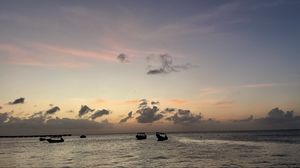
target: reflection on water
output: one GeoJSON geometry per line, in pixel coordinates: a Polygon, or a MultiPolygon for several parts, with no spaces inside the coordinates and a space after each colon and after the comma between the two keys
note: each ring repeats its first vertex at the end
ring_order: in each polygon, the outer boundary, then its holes
{"type": "Polygon", "coordinates": [[[149,135],[148,139],[139,141],[135,139],[135,134],[108,135],[88,136],[85,140],[75,136],[71,137],[65,137],[65,142],[57,144],[50,144],[46,142],[40,142],[38,138],[24,138],[16,139],[12,138],[0,139],[0,167],[159,167],[259,167],[300,167],[300,161],[298,157],[300,153],[300,134],[298,130],[291,132],[266,132],[222,133],[204,133],[182,134],[169,134],[169,141],[157,142],[155,135],[149,135]]]}

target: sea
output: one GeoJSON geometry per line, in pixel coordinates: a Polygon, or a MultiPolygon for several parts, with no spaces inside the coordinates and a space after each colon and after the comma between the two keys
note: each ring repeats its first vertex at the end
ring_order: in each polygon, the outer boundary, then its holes
{"type": "Polygon", "coordinates": [[[191,133],[168,133],[169,140],[165,141],[157,141],[154,133],[148,133],[148,138],[145,140],[135,140],[135,134],[88,135],[86,139],[82,139],[77,136],[64,137],[65,143],[49,143],[46,141],[39,141],[39,138],[0,138],[0,167],[88,167],[92,168],[97,167],[147,167],[152,168],[162,167],[171,168],[182,167],[191,168],[195,167],[212,168],[238,168],[242,167],[257,168],[287,168],[300,167],[300,130],[284,130],[280,131],[255,131],[233,132],[213,132],[191,133]]]}

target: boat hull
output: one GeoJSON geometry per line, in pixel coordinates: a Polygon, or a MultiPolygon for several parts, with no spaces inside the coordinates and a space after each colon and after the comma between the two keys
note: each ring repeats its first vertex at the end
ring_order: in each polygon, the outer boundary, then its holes
{"type": "Polygon", "coordinates": [[[147,136],[142,136],[136,135],[136,139],[138,140],[142,140],[147,139],[147,136]]]}
{"type": "Polygon", "coordinates": [[[168,138],[166,134],[164,133],[160,133],[158,132],[156,133],[157,141],[163,141],[168,140],[168,138]]]}
{"type": "Polygon", "coordinates": [[[64,139],[55,140],[51,139],[47,139],[48,142],[51,143],[60,143],[64,142],[64,139]]]}

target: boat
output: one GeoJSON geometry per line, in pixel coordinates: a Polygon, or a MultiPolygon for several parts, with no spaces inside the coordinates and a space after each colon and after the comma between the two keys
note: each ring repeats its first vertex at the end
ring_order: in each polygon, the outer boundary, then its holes
{"type": "Polygon", "coordinates": [[[138,140],[142,140],[147,138],[147,136],[144,132],[140,132],[136,134],[136,139],[138,140]]]}
{"type": "Polygon", "coordinates": [[[39,140],[41,141],[45,141],[47,139],[43,137],[40,137],[39,140]]]}
{"type": "Polygon", "coordinates": [[[167,133],[156,132],[157,141],[163,141],[168,140],[168,138],[166,134],[167,133]]]}
{"type": "Polygon", "coordinates": [[[52,139],[50,138],[46,140],[50,143],[60,143],[64,142],[64,140],[61,136],[60,139],[52,139]]]}
{"type": "Polygon", "coordinates": [[[80,138],[86,138],[86,136],[85,135],[81,135],[80,138]]]}

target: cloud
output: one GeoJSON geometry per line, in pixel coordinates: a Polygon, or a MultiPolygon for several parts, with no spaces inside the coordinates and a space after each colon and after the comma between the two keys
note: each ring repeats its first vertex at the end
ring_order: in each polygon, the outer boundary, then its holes
{"type": "Polygon", "coordinates": [[[178,110],[173,116],[166,118],[166,120],[171,121],[175,124],[186,125],[194,124],[198,124],[201,121],[202,117],[200,113],[196,115],[191,113],[190,110],[188,110],[178,109],[178,110]]]}
{"type": "Polygon", "coordinates": [[[262,83],[260,84],[251,84],[243,85],[240,87],[245,88],[264,88],[273,87],[279,84],[273,83],[262,83]]]}
{"type": "MultiPolygon", "coordinates": [[[[141,99],[139,102],[138,109],[135,113],[140,115],[136,117],[137,122],[140,123],[151,123],[160,119],[163,118],[163,115],[159,113],[159,108],[158,110],[157,106],[153,106],[156,104],[156,105],[160,103],[157,101],[151,101],[151,103],[150,103],[153,107],[148,106],[148,100],[146,99],[141,99]]],[[[126,122],[129,118],[132,118],[129,115],[132,115],[132,113],[129,113],[127,117],[123,119],[121,119],[120,124],[122,120],[122,122],[126,122]]]]}
{"type": "Polygon", "coordinates": [[[12,117],[7,114],[9,113],[0,113],[0,135],[21,135],[44,134],[59,134],[66,133],[77,134],[81,134],[89,132],[91,133],[95,133],[99,132],[102,128],[108,128],[113,125],[106,120],[101,122],[97,122],[93,120],[83,119],[59,118],[58,117],[54,118],[48,118],[41,117],[44,115],[35,115],[34,117],[24,118],[12,117]]]}
{"type": "Polygon", "coordinates": [[[214,104],[214,105],[224,107],[229,107],[233,105],[234,103],[234,101],[230,100],[225,100],[223,101],[219,101],[215,103],[214,104]]]}
{"type": "Polygon", "coordinates": [[[62,54],[65,56],[75,57],[91,59],[92,60],[100,60],[109,61],[109,62],[113,61],[113,53],[109,52],[93,51],[89,50],[85,50],[74,48],[70,48],[54,46],[46,44],[39,44],[39,47],[61,54],[62,54]]]}
{"type": "Polygon", "coordinates": [[[172,67],[179,71],[182,70],[186,70],[190,68],[197,67],[196,65],[193,65],[189,63],[185,63],[187,64],[179,65],[175,65],[172,67]]]}
{"type": "Polygon", "coordinates": [[[159,69],[150,70],[146,73],[149,74],[157,74],[168,73],[163,69],[161,68],[159,69]]]}
{"type": "Polygon", "coordinates": [[[122,63],[128,63],[129,61],[129,59],[127,55],[123,53],[120,53],[117,57],[118,60],[122,63]]]}
{"type": "Polygon", "coordinates": [[[12,102],[7,103],[11,105],[18,104],[23,104],[25,102],[25,98],[21,97],[22,98],[19,98],[13,101],[14,102],[12,102]]]}
{"type": "Polygon", "coordinates": [[[133,116],[133,112],[132,111],[128,113],[128,116],[124,117],[126,118],[121,119],[119,123],[122,123],[127,122],[128,119],[133,118],[132,114],[133,116]]]}
{"type": "Polygon", "coordinates": [[[60,109],[58,106],[56,106],[51,108],[45,112],[45,115],[51,115],[61,110],[60,109]]]}
{"type": "Polygon", "coordinates": [[[284,112],[284,111],[278,108],[274,108],[268,112],[266,116],[267,117],[257,118],[255,119],[253,115],[245,119],[235,120],[232,121],[234,122],[225,123],[221,123],[223,126],[223,128],[227,128],[229,127],[237,129],[299,129],[300,127],[300,116],[294,116],[294,112],[292,111],[288,111],[284,112]]]}
{"type": "Polygon", "coordinates": [[[94,120],[99,117],[102,117],[103,115],[107,115],[111,112],[105,109],[101,109],[103,110],[98,110],[89,117],[93,120],[94,120]]]}
{"type": "Polygon", "coordinates": [[[254,117],[253,115],[250,115],[248,118],[236,120],[233,120],[233,122],[244,122],[253,121],[254,117]]]}
{"type": "Polygon", "coordinates": [[[148,63],[149,65],[147,66],[151,69],[146,73],[151,75],[160,74],[165,74],[173,72],[179,72],[179,71],[188,69],[193,66],[191,64],[179,65],[173,65],[173,57],[168,54],[162,54],[158,56],[158,58],[157,60],[156,58],[157,56],[149,56],[147,57],[148,63]],[[153,61],[154,59],[155,64],[159,64],[153,68],[154,65],[149,63],[151,62],[149,61],[153,61]]]}
{"type": "Polygon", "coordinates": [[[139,108],[146,108],[148,104],[148,101],[145,99],[141,99],[140,101],[139,108]]]}
{"type": "MultiPolygon", "coordinates": [[[[6,53],[4,55],[3,63],[8,64],[22,65],[29,66],[43,67],[43,68],[47,67],[48,68],[58,67],[67,68],[80,68],[89,66],[89,64],[82,62],[77,61],[73,59],[71,60],[63,60],[59,59],[59,62],[56,58],[52,59],[53,61],[49,62],[49,60],[46,60],[45,57],[41,57],[41,55],[46,55],[52,52],[52,49],[51,51],[47,48],[42,45],[34,45],[30,46],[26,44],[26,48],[25,46],[20,46],[8,44],[1,44],[0,42],[0,52],[6,53]]],[[[53,55],[57,55],[56,53],[53,55]]]]}
{"type": "Polygon", "coordinates": [[[155,106],[151,107],[153,108],[149,107],[146,107],[138,110],[136,113],[141,114],[135,119],[139,122],[137,123],[151,123],[155,121],[159,120],[164,117],[163,116],[163,115],[159,113],[156,113],[160,110],[155,106]]]}
{"type": "Polygon", "coordinates": [[[167,113],[171,113],[175,111],[177,109],[173,108],[167,108],[160,113],[165,113],[163,114],[167,113]]]}
{"type": "Polygon", "coordinates": [[[174,105],[181,105],[189,102],[187,101],[189,100],[179,99],[172,99],[168,101],[170,102],[170,103],[174,105]]]}
{"type": "Polygon", "coordinates": [[[136,104],[140,102],[140,100],[128,100],[124,102],[127,104],[136,104]]]}
{"type": "Polygon", "coordinates": [[[78,113],[79,117],[81,117],[86,114],[90,112],[93,112],[95,110],[90,108],[86,105],[82,105],[80,110],[79,111],[79,115],[78,113]]]}
{"type": "Polygon", "coordinates": [[[227,88],[223,88],[211,87],[207,87],[209,88],[204,88],[200,90],[201,94],[204,95],[208,95],[221,93],[225,91],[226,89],[227,88]]]}
{"type": "Polygon", "coordinates": [[[161,103],[158,101],[151,101],[151,105],[159,105],[161,103]]]}
{"type": "Polygon", "coordinates": [[[45,118],[45,114],[44,116],[43,111],[39,111],[41,112],[37,112],[29,116],[28,118],[45,118]]]}
{"type": "MultiPolygon", "coordinates": [[[[138,123],[152,123],[162,119],[165,114],[170,116],[164,119],[173,123],[169,128],[175,131],[185,131],[218,130],[220,131],[225,130],[254,130],[277,129],[300,129],[300,116],[294,116],[294,111],[284,111],[278,108],[274,108],[268,112],[266,116],[261,118],[256,118],[252,115],[246,118],[238,120],[220,121],[212,119],[204,119],[201,114],[195,114],[188,110],[171,108],[167,108],[161,112],[156,106],[151,107],[147,107],[137,110],[136,114],[139,115],[135,118],[138,123]],[[169,113],[162,113],[167,111],[169,113]]],[[[9,113],[0,113],[0,135],[13,135],[36,134],[48,134],[52,133],[56,134],[63,133],[74,133],[81,134],[84,132],[97,133],[104,128],[110,128],[114,124],[109,123],[107,119],[100,122],[97,122],[90,117],[85,119],[79,118],[80,119],[62,118],[53,118],[44,114],[47,112],[40,111],[35,113],[28,117],[24,118],[14,117],[9,113]]],[[[128,119],[133,118],[133,112],[129,112],[125,118],[121,119],[119,123],[124,123],[128,121],[128,119]]],[[[102,110],[97,110],[103,112],[94,113],[100,116],[107,115],[107,113],[102,110]]]]}
{"type": "Polygon", "coordinates": [[[290,120],[294,118],[293,113],[294,113],[293,111],[289,111],[285,112],[281,110],[278,107],[273,109],[268,113],[268,117],[267,115],[266,119],[271,120],[290,120]]]}
{"type": "Polygon", "coordinates": [[[55,119],[51,119],[46,122],[46,125],[54,127],[68,128],[71,129],[87,129],[98,128],[96,129],[103,128],[106,124],[110,124],[109,123],[106,119],[105,121],[100,123],[92,120],[82,119],[75,119],[65,118],[59,119],[61,118],[57,118],[55,119]]]}
{"type": "Polygon", "coordinates": [[[0,125],[6,121],[7,121],[8,117],[9,119],[9,114],[7,113],[0,113],[0,125]]]}

